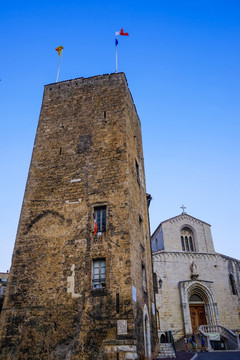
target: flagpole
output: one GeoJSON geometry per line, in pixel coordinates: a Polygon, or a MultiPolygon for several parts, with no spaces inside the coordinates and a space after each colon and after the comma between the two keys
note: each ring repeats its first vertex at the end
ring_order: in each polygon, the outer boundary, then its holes
{"type": "Polygon", "coordinates": [[[60,69],[61,61],[62,56],[60,54],[60,59],[58,69],[56,80],[56,82],[58,82],[58,78],[60,69]]]}
{"type": "Polygon", "coordinates": [[[117,51],[117,43],[115,47],[116,47],[116,74],[118,71],[118,64],[117,51]]]}

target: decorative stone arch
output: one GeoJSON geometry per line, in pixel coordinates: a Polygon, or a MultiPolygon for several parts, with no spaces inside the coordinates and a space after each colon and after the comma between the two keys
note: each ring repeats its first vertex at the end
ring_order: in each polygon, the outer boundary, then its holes
{"type": "Polygon", "coordinates": [[[148,309],[146,304],[144,304],[143,315],[143,322],[144,336],[144,340],[145,358],[147,359],[151,359],[151,342],[150,325],[148,309]]]}
{"type": "Polygon", "coordinates": [[[202,299],[204,304],[207,323],[209,325],[215,325],[219,324],[219,318],[217,306],[215,299],[214,289],[213,282],[209,281],[203,281],[201,280],[193,281],[183,281],[179,283],[179,288],[180,292],[182,309],[184,328],[186,334],[191,334],[193,330],[192,329],[191,319],[189,307],[189,300],[193,294],[197,295],[202,299]]]}
{"type": "Polygon", "coordinates": [[[62,225],[65,219],[64,216],[59,213],[55,211],[49,210],[44,210],[34,218],[31,221],[27,226],[26,229],[25,234],[27,234],[37,223],[42,222],[48,217],[52,218],[51,222],[55,221],[57,223],[60,225],[62,225]]]}
{"type": "Polygon", "coordinates": [[[181,232],[184,228],[188,228],[192,231],[193,235],[193,240],[195,247],[195,252],[198,252],[199,249],[198,248],[197,233],[194,227],[188,223],[184,223],[186,224],[181,225],[179,229],[179,241],[181,238],[181,232]]]}

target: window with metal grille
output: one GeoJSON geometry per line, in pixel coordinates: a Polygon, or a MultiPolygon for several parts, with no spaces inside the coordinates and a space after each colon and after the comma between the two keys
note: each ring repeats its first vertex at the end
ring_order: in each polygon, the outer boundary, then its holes
{"type": "Polygon", "coordinates": [[[106,278],[106,260],[104,259],[97,259],[92,261],[92,289],[94,289],[105,288],[106,286],[105,282],[106,278]]]}
{"type": "Polygon", "coordinates": [[[95,207],[94,210],[96,220],[97,224],[97,232],[105,232],[106,230],[106,206],[101,206],[99,207],[95,207]]]}

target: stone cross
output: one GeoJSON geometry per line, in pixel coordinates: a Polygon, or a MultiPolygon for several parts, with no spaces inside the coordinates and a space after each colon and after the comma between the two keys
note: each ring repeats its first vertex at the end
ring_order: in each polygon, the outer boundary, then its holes
{"type": "Polygon", "coordinates": [[[186,213],[185,210],[186,208],[183,204],[180,208],[184,211],[181,212],[184,214],[186,213]]]}

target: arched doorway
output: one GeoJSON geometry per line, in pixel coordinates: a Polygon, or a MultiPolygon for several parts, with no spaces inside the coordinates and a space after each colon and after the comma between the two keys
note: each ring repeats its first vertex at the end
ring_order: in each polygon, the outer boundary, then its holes
{"type": "Polygon", "coordinates": [[[185,281],[179,282],[179,287],[182,304],[183,319],[183,323],[184,329],[186,334],[190,334],[193,332],[193,328],[190,313],[193,308],[189,305],[195,306],[195,308],[192,312],[192,319],[196,315],[198,323],[194,324],[194,329],[198,331],[200,324],[204,323],[207,325],[215,325],[219,324],[219,318],[217,306],[217,303],[215,299],[214,288],[214,284],[212,281],[196,280],[191,280],[189,281],[185,281]],[[195,309],[197,305],[200,309],[195,309]],[[193,296],[197,295],[198,297],[193,296]]]}
{"type": "Polygon", "coordinates": [[[191,320],[192,330],[194,333],[198,333],[199,331],[199,327],[202,325],[206,325],[207,323],[205,311],[205,306],[203,298],[199,295],[195,293],[193,293],[189,299],[189,307],[191,320]]]}

